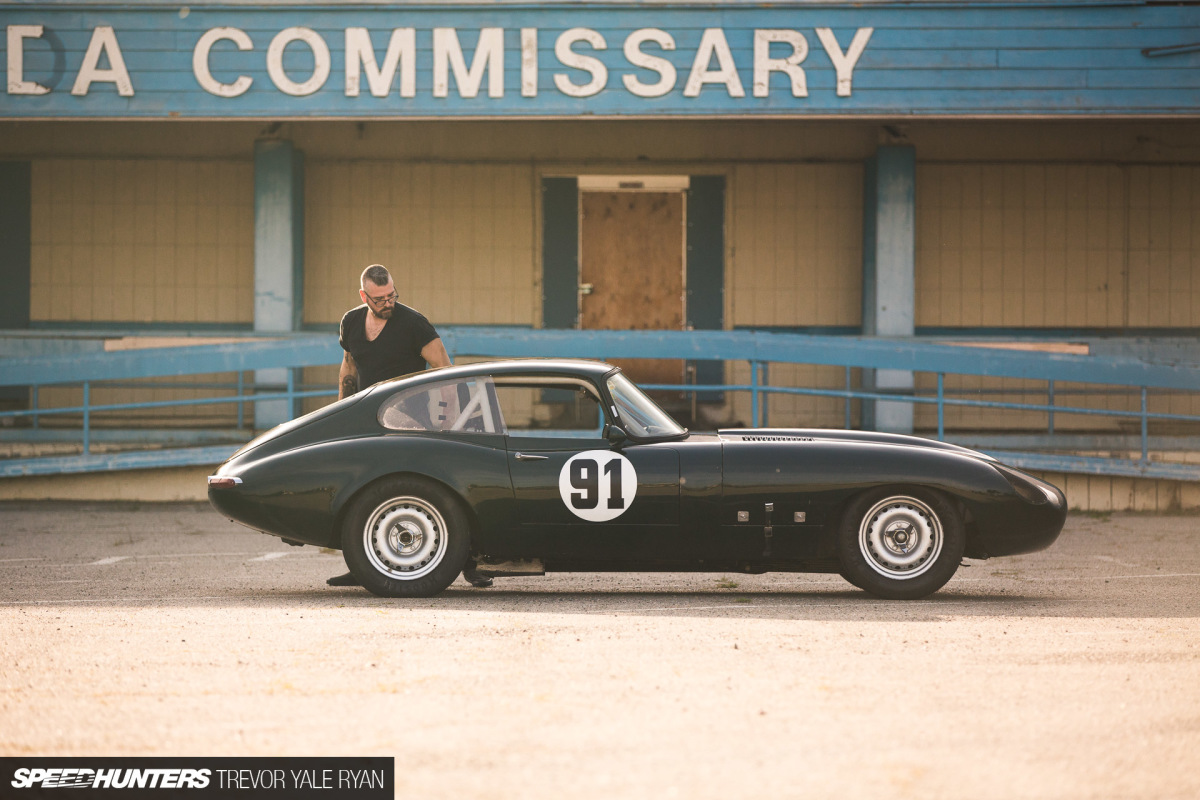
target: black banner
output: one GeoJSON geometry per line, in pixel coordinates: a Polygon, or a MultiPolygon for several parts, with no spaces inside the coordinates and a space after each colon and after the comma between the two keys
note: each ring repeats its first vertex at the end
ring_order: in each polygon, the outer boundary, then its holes
{"type": "Polygon", "coordinates": [[[253,757],[173,758],[139,757],[53,757],[49,758],[0,758],[0,798],[34,798],[51,797],[67,800],[90,798],[241,798],[245,800],[268,798],[391,800],[394,792],[394,758],[253,757]]]}

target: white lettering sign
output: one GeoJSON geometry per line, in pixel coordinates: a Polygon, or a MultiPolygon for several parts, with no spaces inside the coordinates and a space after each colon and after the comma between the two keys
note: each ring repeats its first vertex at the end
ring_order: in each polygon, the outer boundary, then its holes
{"type": "Polygon", "coordinates": [[[253,81],[250,76],[241,75],[231,84],[221,83],[212,76],[209,65],[209,54],[214,43],[221,40],[230,40],[242,51],[252,50],[253,45],[249,36],[241,28],[212,28],[203,34],[193,50],[193,73],[199,85],[209,93],[222,97],[237,97],[249,89],[253,81]]]}
{"type": "Polygon", "coordinates": [[[667,32],[657,29],[648,29],[637,30],[627,38],[624,47],[624,55],[632,65],[657,72],[661,78],[651,85],[643,82],[634,74],[623,75],[624,86],[633,94],[640,97],[658,97],[669,93],[675,86],[677,75],[674,65],[667,59],[647,54],[641,50],[641,45],[646,42],[653,42],[666,51],[676,50],[675,39],[667,32]]]}
{"type": "Polygon", "coordinates": [[[485,70],[489,75],[488,96],[496,98],[504,96],[503,80],[504,64],[503,28],[486,28],[481,30],[471,67],[467,68],[456,29],[452,28],[437,28],[433,30],[434,52],[434,78],[433,97],[448,97],[448,71],[452,68],[460,96],[466,98],[473,98],[477,96],[485,70]]]}
{"type": "Polygon", "coordinates": [[[346,73],[345,94],[349,97],[359,97],[360,83],[360,69],[365,71],[371,94],[376,97],[386,97],[390,92],[398,66],[401,74],[401,84],[400,93],[402,97],[411,98],[415,96],[415,61],[416,57],[415,30],[411,28],[393,30],[385,56],[383,66],[379,67],[367,28],[346,28],[345,34],[346,73]]]}
{"type": "Polygon", "coordinates": [[[684,97],[698,97],[703,85],[713,83],[725,85],[729,96],[739,98],[744,97],[745,93],[736,69],[734,60],[723,30],[718,28],[705,29],[684,90],[684,97]],[[714,55],[718,62],[718,69],[712,71],[708,68],[714,55]]]}
{"type": "Polygon", "coordinates": [[[792,95],[796,97],[807,97],[808,93],[805,72],[799,65],[804,61],[808,54],[808,42],[798,30],[756,30],[754,44],[754,62],[753,97],[767,97],[769,93],[769,78],[772,71],[784,72],[791,78],[792,95]],[[784,58],[772,58],[769,56],[771,43],[782,43],[790,45],[792,50],[791,54],[784,58]]]}
{"type": "Polygon", "coordinates": [[[538,30],[534,28],[522,28],[521,33],[521,93],[523,97],[536,97],[538,93],[538,30]]]}
{"type": "Polygon", "coordinates": [[[554,79],[556,87],[564,94],[574,97],[586,97],[597,94],[604,88],[607,82],[607,68],[599,59],[577,53],[571,47],[577,42],[585,42],[596,50],[606,49],[607,45],[602,35],[593,30],[585,28],[573,28],[562,33],[556,42],[555,51],[556,56],[563,65],[588,72],[592,77],[588,83],[582,85],[574,84],[566,74],[555,74],[554,79]]]}
{"type": "Polygon", "coordinates": [[[25,38],[41,38],[43,34],[43,25],[9,25],[7,29],[7,94],[30,95],[42,95],[50,92],[49,88],[33,81],[24,81],[23,55],[25,38]]]}
{"type": "Polygon", "coordinates": [[[851,95],[851,87],[853,70],[864,50],[873,32],[873,28],[864,28],[858,29],[847,51],[843,54],[831,29],[827,28],[817,28],[816,32],[821,42],[836,70],[837,76],[837,96],[847,97],[851,95]]]}
{"type": "Polygon", "coordinates": [[[323,86],[329,75],[331,68],[330,52],[324,39],[312,29],[303,27],[292,27],[284,30],[275,36],[269,47],[267,55],[267,66],[268,74],[277,88],[286,94],[294,96],[305,96],[313,94],[323,86]],[[301,83],[297,83],[291,80],[284,70],[282,62],[284,51],[289,44],[296,41],[306,43],[314,54],[314,69],[309,79],[301,83]]]}
{"type": "MultiPolygon", "coordinates": [[[[417,97],[417,69],[432,69],[432,97],[446,98],[453,85],[462,99],[477,99],[486,79],[488,98],[504,98],[506,63],[505,28],[480,28],[473,54],[464,53],[457,28],[435,28],[423,34],[414,28],[392,28],[381,60],[370,30],[361,26],[344,28],[344,59],[344,96],[358,99],[365,88],[373,98],[417,97]],[[418,49],[419,36],[432,37],[432,52],[418,49]]],[[[698,98],[706,86],[723,87],[726,97],[746,98],[742,75],[750,74],[753,98],[770,97],[772,73],[786,74],[792,97],[809,97],[806,69],[834,67],[837,97],[851,97],[855,70],[875,30],[859,27],[844,50],[831,28],[813,28],[829,61],[812,66],[809,40],[802,31],[791,29],[753,29],[752,63],[739,66],[723,28],[705,28],[681,88],[684,98],[698,98]]],[[[589,53],[609,49],[605,36],[593,28],[575,27],[562,32],[554,41],[553,56],[567,70],[553,73],[552,84],[559,94],[574,98],[589,98],[606,90],[621,89],[638,98],[659,98],[679,90],[678,67],[664,55],[678,49],[676,37],[668,31],[650,26],[626,34],[621,51],[628,68],[619,71],[621,84],[608,87],[613,62],[589,53]]],[[[324,36],[308,27],[288,27],[273,36],[265,54],[265,69],[274,87],[288,96],[309,96],[325,88],[334,64],[324,36]],[[308,47],[313,57],[312,73],[302,80],[295,80],[284,68],[284,51],[296,42],[308,47]]],[[[255,45],[245,30],[234,27],[213,27],[200,34],[192,52],[192,73],[200,89],[220,98],[237,98],[249,91],[255,79],[226,65],[224,75],[235,75],[230,83],[216,77],[232,48],[217,45],[228,41],[239,51],[254,51],[255,45]]],[[[112,83],[121,97],[134,96],[133,84],[113,27],[95,26],[70,93],[85,97],[94,82],[112,83]]],[[[43,24],[7,25],[7,95],[46,95],[52,89],[30,78],[25,49],[26,40],[45,37],[43,24]]],[[[519,78],[521,98],[538,98],[542,52],[538,28],[520,28],[519,78]]]]}
{"type": "Polygon", "coordinates": [[[93,82],[110,82],[115,84],[120,96],[129,97],[134,95],[134,89],[123,59],[114,30],[111,26],[97,26],[94,31],[71,93],[76,96],[86,96],[93,82]],[[109,68],[100,68],[99,62],[102,55],[106,57],[109,63],[109,68]]]}

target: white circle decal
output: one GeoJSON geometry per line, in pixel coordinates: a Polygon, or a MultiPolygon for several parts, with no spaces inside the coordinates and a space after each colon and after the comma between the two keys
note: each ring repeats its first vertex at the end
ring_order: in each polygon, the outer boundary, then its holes
{"type": "Polygon", "coordinates": [[[560,495],[565,505],[577,516],[587,521],[600,522],[611,520],[621,515],[633,502],[637,489],[637,475],[634,466],[625,456],[613,451],[594,450],[576,454],[564,464],[559,476],[560,495]]]}

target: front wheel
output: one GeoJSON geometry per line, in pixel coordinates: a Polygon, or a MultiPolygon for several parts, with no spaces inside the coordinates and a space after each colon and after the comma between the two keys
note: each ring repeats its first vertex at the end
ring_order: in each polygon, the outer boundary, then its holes
{"type": "Polygon", "coordinates": [[[469,521],[459,500],[441,485],[418,478],[384,480],[370,487],[354,500],[346,515],[342,531],[343,556],[352,574],[372,593],[386,597],[431,597],[443,591],[461,571],[468,557],[470,545],[469,521]]]}
{"type": "Polygon", "coordinates": [[[855,500],[846,511],[838,532],[836,546],[842,574],[848,581],[870,593],[886,599],[917,599],[930,595],[946,584],[956,571],[965,549],[965,533],[961,516],[945,496],[932,490],[885,488],[866,493],[855,500]]]}

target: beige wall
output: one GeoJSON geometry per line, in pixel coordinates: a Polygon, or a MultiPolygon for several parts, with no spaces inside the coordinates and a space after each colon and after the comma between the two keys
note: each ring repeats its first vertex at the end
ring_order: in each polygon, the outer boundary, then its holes
{"type": "Polygon", "coordinates": [[[35,321],[250,323],[253,315],[253,167],[249,161],[109,160],[61,160],[36,160],[32,166],[31,318],[35,321]]]}
{"type": "MultiPolygon", "coordinates": [[[[309,161],[306,168],[305,207],[306,222],[304,324],[336,324],[347,310],[362,303],[357,293],[361,271],[374,262],[389,267],[401,302],[425,314],[435,326],[450,324],[536,325],[541,317],[540,271],[535,244],[535,176],[530,166],[414,163],[390,161],[309,161]]],[[[337,369],[329,367],[304,370],[304,383],[336,388],[337,369]]],[[[330,401],[325,397],[305,401],[305,410],[316,409],[330,401]]]]}
{"type": "MultiPolygon", "coordinates": [[[[862,246],[862,167],[860,163],[792,164],[736,165],[729,184],[729,200],[726,319],[728,326],[861,326],[862,246]]],[[[771,425],[840,427],[845,423],[843,402],[837,399],[776,395],[769,400],[771,425]]],[[[845,372],[839,368],[777,364],[770,368],[771,383],[812,388],[843,388],[845,372]]],[[[751,423],[751,400],[747,393],[733,395],[731,421],[751,423]]],[[[747,363],[730,363],[727,377],[735,383],[749,383],[750,373],[747,363]]]]}
{"type": "Polygon", "coordinates": [[[304,323],[337,323],[346,310],[361,303],[357,293],[360,272],[369,264],[380,263],[391,269],[401,302],[423,312],[435,324],[534,324],[540,315],[540,289],[535,270],[534,175],[529,166],[415,164],[396,162],[357,162],[319,161],[307,165],[304,323]]]}
{"type": "MultiPolygon", "coordinates": [[[[1200,229],[1200,168],[1183,165],[1055,164],[1051,163],[977,164],[920,163],[917,174],[916,325],[923,326],[1030,328],[1192,327],[1200,324],[1200,274],[1200,242],[1192,232],[1200,229]]],[[[946,389],[981,400],[1047,403],[1046,382],[949,376],[946,389]]],[[[951,428],[1045,429],[1047,415],[985,409],[948,409],[945,423],[951,428]]],[[[1077,387],[1060,383],[1055,403],[1121,410],[1137,410],[1141,398],[1115,393],[1101,397],[1068,394],[1077,387]]],[[[1129,426],[1114,418],[1059,414],[1056,429],[1122,429],[1129,426]]],[[[1195,413],[1195,397],[1151,397],[1151,411],[1195,413]]],[[[917,407],[916,425],[927,428],[937,425],[933,407],[917,407]]],[[[919,375],[918,386],[928,390],[935,386],[933,375],[919,375]]]]}
{"type": "Polygon", "coordinates": [[[1084,327],[1182,327],[1200,325],[1200,280],[1192,278],[1200,268],[1200,242],[1193,241],[1193,231],[1200,228],[1200,169],[1192,166],[1009,164],[919,164],[917,178],[916,325],[923,326],[1084,327]]]}
{"type": "MultiPolygon", "coordinates": [[[[253,315],[253,167],[249,161],[57,159],[32,162],[31,318],[36,322],[131,323],[251,323],[253,315]]],[[[158,425],[178,421],[199,425],[228,425],[237,415],[232,405],[96,413],[93,425],[158,425]]],[[[215,394],[210,389],[136,388],[127,385],[119,388],[95,387],[90,400],[94,404],[163,401],[215,394]]],[[[45,388],[39,395],[40,407],[77,406],[82,400],[81,388],[45,388]]],[[[236,381],[234,374],[185,377],[189,381],[236,381]]],[[[66,417],[48,416],[41,423],[51,426],[68,422],[66,417]]]]}
{"type": "MultiPolygon", "coordinates": [[[[728,176],[726,322],[727,326],[859,326],[861,311],[861,163],[882,140],[908,141],[917,148],[917,325],[1070,327],[1189,326],[1200,324],[1200,176],[1200,167],[1167,163],[1170,159],[1200,161],[1198,123],[913,122],[882,130],[876,123],[783,121],[288,123],[281,130],[307,155],[305,324],[331,324],[358,301],[355,288],[362,267],[378,261],[394,269],[401,298],[440,324],[538,324],[541,312],[538,176],[618,171],[723,172],[728,176]]],[[[262,126],[246,123],[1,123],[5,156],[34,158],[32,314],[36,322],[250,323],[253,313],[253,146],[262,126]],[[152,153],[159,158],[123,160],[106,156],[152,153]]],[[[842,425],[841,400],[776,397],[771,402],[773,424],[842,425]]],[[[953,410],[950,427],[1043,428],[1044,415],[953,410]]],[[[772,382],[840,389],[845,377],[840,369],[776,365],[772,382]]],[[[1045,383],[963,381],[948,388],[1010,391],[987,399],[1044,398],[1045,383]]],[[[1151,408],[1187,412],[1192,399],[1152,399],[1151,408]]],[[[1076,400],[1112,408],[1137,407],[1129,397],[1076,400]]],[[[333,387],[335,370],[307,370],[305,380],[333,387]]],[[[726,419],[749,421],[749,398],[740,396],[726,419]]],[[[1095,420],[1059,417],[1060,427],[1094,427],[1095,420]]],[[[933,427],[933,410],[918,408],[918,426],[933,427]]],[[[728,379],[748,381],[747,367],[733,364],[728,379]]],[[[135,399],[166,399],[168,390],[145,391],[135,399]]],[[[43,403],[70,402],[46,393],[43,403]]]]}
{"type": "MultiPolygon", "coordinates": [[[[654,162],[656,172],[669,164],[702,161],[736,163],[864,160],[882,143],[913,144],[920,160],[1029,162],[1033,161],[1155,163],[1200,163],[1200,120],[993,120],[971,121],[927,120],[687,120],[334,121],[284,122],[272,127],[274,136],[288,138],[312,160],[348,159],[452,162],[468,160],[549,165],[586,162],[594,172],[598,165],[654,162]]],[[[68,122],[0,121],[0,154],[7,158],[248,158],[264,129],[262,122],[153,120],[113,122],[79,120],[68,122]]]]}

